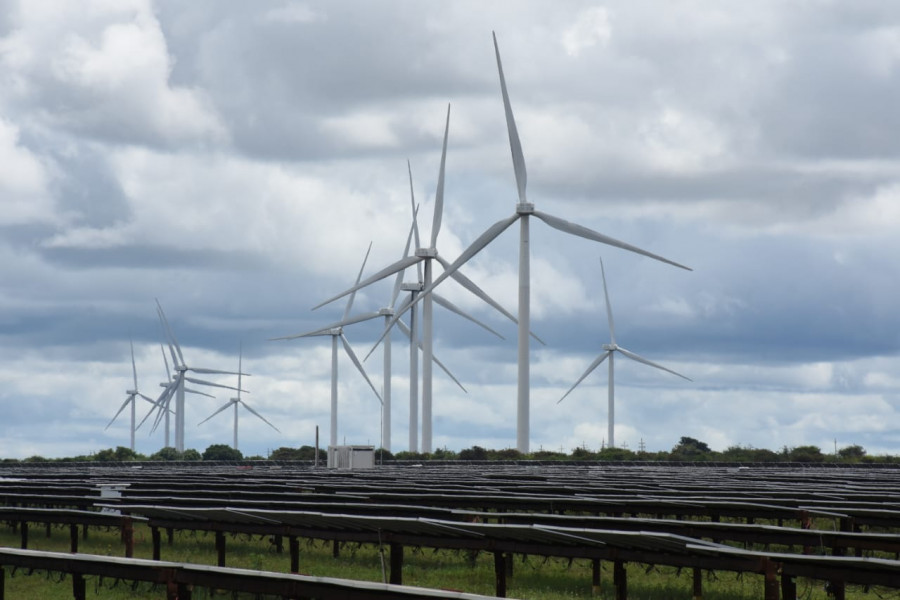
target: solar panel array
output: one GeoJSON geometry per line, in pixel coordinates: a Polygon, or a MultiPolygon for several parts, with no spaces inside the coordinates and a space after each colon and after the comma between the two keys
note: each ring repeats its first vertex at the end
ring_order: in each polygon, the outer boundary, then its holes
{"type": "MultiPolygon", "coordinates": [[[[792,578],[800,575],[830,580],[839,597],[847,582],[900,587],[900,469],[811,468],[585,464],[551,465],[493,463],[389,466],[369,470],[341,471],[286,464],[232,465],[193,464],[176,466],[144,463],[130,466],[0,467],[0,504],[72,511],[120,510],[126,516],[142,519],[156,532],[154,555],[160,557],[158,529],[271,534],[295,540],[300,537],[391,545],[392,582],[402,581],[402,547],[411,545],[482,550],[496,555],[531,554],[615,561],[618,573],[628,561],[716,570],[748,571],[763,574],[767,598],[777,588],[772,581],[780,572],[782,595],[791,597],[792,578]],[[748,544],[775,544],[795,552],[748,550],[748,544]],[[100,499],[101,488],[118,488],[122,497],[100,499]]],[[[498,596],[506,592],[498,557],[498,596]]],[[[226,561],[224,539],[219,550],[220,565],[226,561]]],[[[40,521],[40,512],[18,517],[40,521]]],[[[616,585],[626,589],[623,574],[616,585]]]]}

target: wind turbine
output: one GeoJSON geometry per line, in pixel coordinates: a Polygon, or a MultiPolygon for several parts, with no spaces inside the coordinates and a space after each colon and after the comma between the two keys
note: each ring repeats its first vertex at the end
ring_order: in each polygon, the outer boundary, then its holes
{"type": "Polygon", "coordinates": [[[163,416],[168,416],[169,403],[174,395],[176,403],[175,414],[175,449],[179,452],[184,452],[184,427],[185,407],[184,398],[186,381],[191,383],[233,390],[237,390],[238,388],[194,378],[187,376],[188,372],[203,374],[215,374],[238,375],[239,373],[204,368],[190,367],[186,364],[180,347],[174,333],[167,320],[160,304],[157,299],[157,310],[169,348],[175,371],[175,376],[165,388],[155,403],[160,411],[156,418],[154,430],[163,416]]]}
{"type": "Polygon", "coordinates": [[[153,399],[139,392],[138,387],[133,345],[133,341],[130,341],[131,351],[131,358],[133,370],[133,377],[134,387],[126,391],[127,397],[105,429],[109,428],[122,412],[126,406],[131,405],[130,436],[130,448],[133,452],[135,448],[136,412],[136,397],[139,396],[149,402],[154,403],[153,399]]]}
{"type": "Polygon", "coordinates": [[[238,406],[241,405],[246,409],[278,432],[281,431],[240,398],[241,390],[242,364],[242,348],[239,352],[239,363],[237,397],[231,399],[224,405],[197,425],[201,425],[228,408],[233,406],[234,414],[233,448],[238,451],[238,406]]]}
{"type": "Polygon", "coordinates": [[[519,306],[518,325],[517,430],[517,449],[523,454],[529,452],[530,420],[530,364],[529,360],[530,304],[530,216],[535,216],[554,228],[566,233],[640,254],[687,270],[691,269],[678,263],[585,227],[537,210],[526,199],[527,176],[524,157],[508,95],[496,35],[493,33],[493,39],[518,194],[518,202],[514,214],[497,222],[488,228],[435,280],[423,290],[422,296],[427,296],[429,292],[447,277],[453,276],[458,269],[518,220],[520,224],[519,270],[518,299],[519,306]]]}
{"type": "Polygon", "coordinates": [[[602,259],[600,261],[610,336],[610,343],[602,345],[604,352],[597,357],[588,367],[582,375],[560,399],[557,404],[561,402],[595,369],[606,359],[609,358],[608,369],[608,444],[610,448],[615,447],[614,436],[614,357],[616,351],[633,360],[670,373],[689,381],[693,380],[675,371],[653,362],[620,346],[616,342],[613,317],[607,287],[602,259]]]}
{"type": "MultiPolygon", "coordinates": [[[[330,335],[332,339],[331,404],[330,427],[330,446],[338,446],[338,391],[337,387],[338,365],[338,339],[342,342],[345,351],[357,369],[362,375],[383,406],[383,400],[369,378],[343,332],[343,326],[339,323],[348,321],[348,317],[354,300],[355,294],[355,289],[347,303],[341,322],[316,330],[299,334],[275,338],[271,340],[288,340],[306,337],[323,336],[330,335]]],[[[372,246],[370,244],[355,282],[358,286],[372,246]]]]}
{"type": "MultiPolygon", "coordinates": [[[[451,276],[464,287],[490,305],[515,322],[515,317],[504,309],[473,282],[455,269],[449,274],[450,263],[439,256],[436,246],[442,220],[445,167],[449,128],[450,106],[448,106],[439,172],[435,196],[434,214],[429,247],[418,247],[413,256],[407,256],[378,272],[351,288],[320,303],[314,309],[322,306],[418,263],[422,263],[424,273],[421,286],[424,291],[418,294],[400,310],[395,313],[385,330],[385,334],[397,322],[404,311],[418,301],[424,298],[422,316],[423,333],[422,388],[422,453],[432,452],[432,374],[433,352],[433,305],[435,297],[432,291],[436,284],[432,286],[433,274],[433,261],[439,262],[446,271],[442,277],[451,276]]],[[[380,343],[384,336],[375,343],[380,343]]]]}

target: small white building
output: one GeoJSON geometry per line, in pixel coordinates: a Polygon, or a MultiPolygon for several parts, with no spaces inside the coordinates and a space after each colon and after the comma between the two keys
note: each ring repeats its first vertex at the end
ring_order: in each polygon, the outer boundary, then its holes
{"type": "Polygon", "coordinates": [[[375,464],[375,446],[347,445],[340,446],[328,446],[327,468],[348,469],[374,468],[375,464]]]}

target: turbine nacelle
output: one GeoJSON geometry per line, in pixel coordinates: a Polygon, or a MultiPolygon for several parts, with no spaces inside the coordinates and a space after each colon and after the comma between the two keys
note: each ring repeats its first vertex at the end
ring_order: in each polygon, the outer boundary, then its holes
{"type": "Polygon", "coordinates": [[[415,252],[415,257],[426,258],[436,258],[438,254],[436,248],[433,247],[429,248],[417,248],[415,252]]]}
{"type": "Polygon", "coordinates": [[[404,283],[400,286],[402,291],[415,292],[421,292],[424,288],[424,282],[417,282],[415,283],[404,283]]]}
{"type": "Polygon", "coordinates": [[[604,344],[603,343],[602,348],[607,351],[613,351],[618,350],[618,348],[617,344],[604,344]]]}
{"type": "Polygon", "coordinates": [[[535,209],[533,203],[527,202],[519,202],[516,206],[516,213],[520,215],[525,214],[533,214],[535,209]]]}
{"type": "Polygon", "coordinates": [[[385,307],[378,310],[378,315],[381,316],[392,316],[396,313],[392,307],[385,307]]]}

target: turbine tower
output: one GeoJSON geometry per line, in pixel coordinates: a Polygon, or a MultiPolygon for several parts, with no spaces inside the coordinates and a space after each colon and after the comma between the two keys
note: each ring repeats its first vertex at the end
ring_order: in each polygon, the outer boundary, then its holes
{"type": "Polygon", "coordinates": [[[604,352],[597,357],[588,367],[582,375],[560,399],[557,404],[561,402],[595,369],[606,359],[609,358],[608,369],[608,444],[610,448],[615,447],[614,434],[614,359],[616,351],[635,361],[670,373],[689,381],[693,380],[675,371],[653,362],[618,345],[616,341],[614,324],[611,306],[609,298],[602,259],[600,259],[601,270],[611,343],[602,345],[604,352]]]}
{"type": "Polygon", "coordinates": [[[426,296],[447,277],[452,276],[463,265],[518,220],[520,224],[518,308],[517,444],[518,451],[524,454],[529,452],[530,426],[530,349],[529,345],[530,315],[530,216],[535,216],[550,226],[563,232],[637,253],[687,270],[692,270],[683,265],[585,227],[537,210],[526,198],[527,175],[523,153],[508,95],[495,33],[493,39],[518,195],[518,202],[514,214],[493,224],[478,237],[472,243],[430,286],[426,286],[421,295],[426,296]]]}
{"type": "MultiPolygon", "coordinates": [[[[423,293],[418,294],[392,317],[385,330],[385,335],[407,308],[424,298],[422,316],[423,341],[422,380],[422,453],[432,452],[432,374],[433,352],[433,305],[435,298],[432,292],[433,261],[440,263],[445,271],[451,266],[446,260],[439,256],[436,245],[441,226],[443,205],[444,181],[450,110],[448,106],[438,180],[436,189],[433,221],[431,233],[430,246],[417,248],[414,256],[408,256],[385,268],[349,289],[320,303],[314,309],[318,308],[380,280],[421,262],[424,272],[422,283],[423,293]]],[[[457,282],[514,322],[516,318],[503,308],[472,281],[454,269],[452,275],[457,282]]],[[[380,343],[384,335],[376,343],[380,343]]]]}
{"type": "Polygon", "coordinates": [[[242,347],[239,351],[239,367],[238,376],[237,397],[231,399],[224,405],[197,425],[201,425],[228,408],[233,406],[234,414],[233,439],[233,448],[238,451],[238,408],[240,404],[247,410],[267,424],[275,430],[280,433],[279,429],[241,399],[242,355],[242,347]]]}
{"type": "Polygon", "coordinates": [[[193,367],[188,366],[185,362],[181,348],[167,320],[160,304],[157,299],[157,311],[167,340],[175,371],[175,376],[165,388],[155,403],[160,412],[157,416],[153,429],[155,430],[163,416],[168,414],[169,402],[174,395],[176,401],[175,414],[175,449],[179,452],[184,452],[185,382],[233,390],[239,389],[233,387],[194,378],[187,375],[188,372],[200,374],[216,374],[239,375],[235,372],[193,367]]]}
{"type": "MultiPolygon", "coordinates": [[[[338,446],[338,391],[337,387],[338,367],[338,339],[342,342],[344,350],[358,370],[362,375],[383,407],[383,399],[369,378],[343,332],[343,323],[347,322],[355,296],[355,289],[348,301],[341,321],[323,328],[304,333],[274,338],[269,341],[288,340],[306,337],[323,336],[332,336],[331,402],[330,421],[330,446],[338,446]]],[[[367,261],[371,247],[370,243],[358,275],[355,281],[358,285],[367,261]]]]}
{"type": "Polygon", "coordinates": [[[149,402],[154,403],[153,399],[139,392],[138,387],[133,345],[133,341],[130,341],[131,353],[131,359],[133,370],[133,381],[134,385],[132,389],[126,391],[127,397],[107,426],[105,430],[109,428],[122,412],[126,406],[131,405],[130,416],[130,448],[133,452],[135,448],[136,414],[136,397],[139,396],[149,402]]]}

